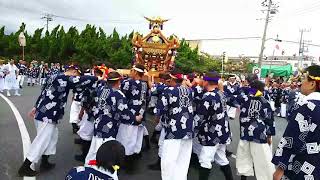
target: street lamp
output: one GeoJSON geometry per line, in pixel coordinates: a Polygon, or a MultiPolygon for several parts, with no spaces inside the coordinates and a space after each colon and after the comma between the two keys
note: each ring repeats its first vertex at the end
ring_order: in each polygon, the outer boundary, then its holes
{"type": "Polygon", "coordinates": [[[24,62],[24,48],[26,45],[26,39],[23,32],[22,31],[19,35],[18,39],[19,43],[19,44],[22,48],[22,59],[24,62]]]}

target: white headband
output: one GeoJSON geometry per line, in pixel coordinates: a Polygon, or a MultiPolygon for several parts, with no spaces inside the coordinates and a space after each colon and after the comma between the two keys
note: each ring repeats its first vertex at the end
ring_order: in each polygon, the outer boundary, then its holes
{"type": "Polygon", "coordinates": [[[133,69],[141,73],[145,73],[144,72],[142,69],[136,67],[133,67],[133,69]]]}

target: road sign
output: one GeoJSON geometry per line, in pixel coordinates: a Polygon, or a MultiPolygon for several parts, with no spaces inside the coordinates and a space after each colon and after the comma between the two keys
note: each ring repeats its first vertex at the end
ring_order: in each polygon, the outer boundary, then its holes
{"type": "Polygon", "coordinates": [[[253,74],[256,74],[259,78],[260,80],[261,76],[261,68],[254,67],[253,70],[253,74]]]}

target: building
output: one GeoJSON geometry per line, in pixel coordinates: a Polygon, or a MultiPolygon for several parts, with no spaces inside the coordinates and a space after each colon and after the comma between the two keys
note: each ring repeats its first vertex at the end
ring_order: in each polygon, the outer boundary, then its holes
{"type": "Polygon", "coordinates": [[[263,65],[269,65],[280,66],[290,64],[292,67],[293,71],[295,71],[300,68],[305,68],[313,64],[315,64],[317,63],[315,57],[309,56],[271,56],[267,56],[262,62],[263,65]]]}

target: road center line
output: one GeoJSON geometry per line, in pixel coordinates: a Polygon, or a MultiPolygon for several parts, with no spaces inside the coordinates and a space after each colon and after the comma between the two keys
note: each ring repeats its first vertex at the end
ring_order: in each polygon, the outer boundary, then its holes
{"type": "MultiPolygon", "coordinates": [[[[0,92],[0,97],[2,97],[7,103],[10,107],[14,114],[17,121],[21,137],[22,141],[23,149],[23,156],[24,158],[23,161],[26,157],[27,153],[29,150],[31,143],[30,137],[26,127],[23,119],[17,108],[15,106],[9,99],[2,94],[0,92]]],[[[34,180],[37,178],[33,177],[25,177],[22,179],[27,180],[34,180]]]]}

